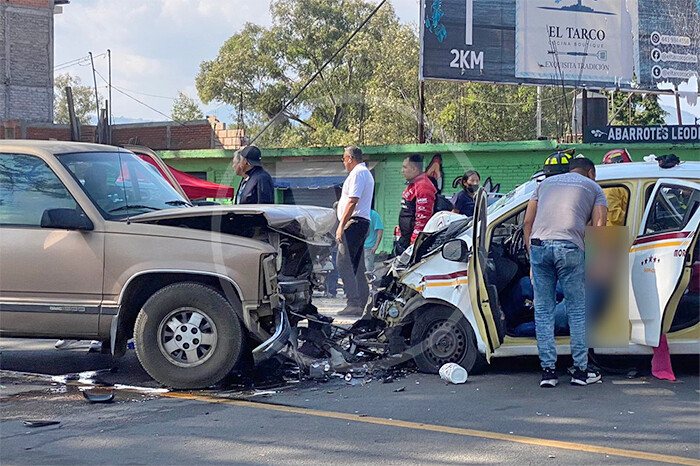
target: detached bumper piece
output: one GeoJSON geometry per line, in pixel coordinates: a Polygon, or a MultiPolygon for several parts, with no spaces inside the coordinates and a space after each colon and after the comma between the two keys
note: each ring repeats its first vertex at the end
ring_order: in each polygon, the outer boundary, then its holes
{"type": "Polygon", "coordinates": [[[255,364],[257,364],[270,358],[279,353],[289,342],[292,331],[285,307],[285,302],[282,298],[280,308],[275,313],[275,331],[273,335],[253,350],[252,352],[255,364]]]}

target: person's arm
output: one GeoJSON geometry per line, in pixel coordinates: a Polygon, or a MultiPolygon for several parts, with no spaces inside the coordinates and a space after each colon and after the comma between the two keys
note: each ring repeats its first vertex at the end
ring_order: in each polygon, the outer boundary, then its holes
{"type": "Polygon", "coordinates": [[[596,186],[597,188],[596,200],[594,206],[591,217],[591,222],[593,226],[605,226],[607,222],[607,215],[608,209],[607,204],[607,200],[603,191],[600,186],[596,186]]]}
{"type": "Polygon", "coordinates": [[[258,180],[257,184],[258,190],[257,189],[258,203],[261,204],[274,204],[274,184],[272,180],[271,176],[265,176],[258,180]]]}
{"type": "Polygon", "coordinates": [[[532,231],[533,226],[537,211],[538,203],[537,201],[530,200],[528,203],[523,224],[523,234],[524,240],[528,254],[530,253],[530,238],[532,231]]]}
{"type": "Polygon", "coordinates": [[[336,233],[336,240],[338,243],[342,242],[342,238],[345,226],[350,219],[359,201],[359,197],[350,197],[345,209],[341,217],[336,233]]]}
{"type": "Polygon", "coordinates": [[[426,186],[422,184],[416,186],[416,207],[414,229],[411,238],[411,243],[412,245],[419,233],[423,231],[427,223],[432,216],[436,197],[436,192],[432,185],[430,187],[426,186]]]}
{"type": "Polygon", "coordinates": [[[375,244],[372,248],[372,251],[375,252],[380,244],[383,237],[383,229],[377,229],[377,238],[375,244]]]}
{"type": "Polygon", "coordinates": [[[606,226],[607,220],[607,214],[608,210],[606,205],[597,205],[593,208],[592,217],[592,225],[598,227],[602,226],[606,226]]]}

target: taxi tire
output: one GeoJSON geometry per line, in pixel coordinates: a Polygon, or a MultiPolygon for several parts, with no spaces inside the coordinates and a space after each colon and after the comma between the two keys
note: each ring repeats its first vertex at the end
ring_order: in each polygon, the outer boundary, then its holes
{"type": "Polygon", "coordinates": [[[146,302],[137,317],[134,329],[134,338],[137,356],[146,372],[154,379],[163,385],[175,389],[195,389],[208,387],[222,380],[236,365],[240,360],[245,347],[245,337],[241,323],[231,303],[212,287],[193,282],[182,282],[166,286],[150,297],[146,302]],[[161,351],[158,342],[158,330],[161,323],[173,310],[181,308],[192,308],[202,311],[216,326],[217,342],[212,356],[197,367],[179,367],[168,360],[161,351]]]}
{"type": "Polygon", "coordinates": [[[437,373],[444,362],[453,362],[463,367],[468,373],[472,373],[474,369],[480,365],[478,359],[480,355],[477,348],[475,334],[470,324],[460,311],[443,306],[427,306],[416,311],[416,318],[411,333],[411,353],[419,370],[425,373],[437,373]],[[434,352],[436,339],[448,338],[448,346],[457,344],[456,354],[444,359],[434,352]]]}

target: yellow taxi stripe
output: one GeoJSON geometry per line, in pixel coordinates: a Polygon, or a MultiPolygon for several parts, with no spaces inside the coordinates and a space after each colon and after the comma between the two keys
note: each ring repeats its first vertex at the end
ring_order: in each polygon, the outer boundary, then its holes
{"type": "Polygon", "coordinates": [[[158,396],[171,398],[193,400],[203,402],[221,404],[317,417],[343,420],[361,423],[426,431],[524,444],[535,446],[622,457],[643,460],[677,464],[700,466],[700,461],[693,458],[666,455],[648,452],[593,445],[589,444],[554,440],[470,429],[374,417],[362,415],[312,409],[254,402],[194,394],[169,392],[158,396]]]}
{"type": "Polygon", "coordinates": [[[456,280],[448,281],[443,281],[427,282],[423,283],[416,287],[416,291],[421,292],[427,288],[452,286],[468,284],[468,278],[461,278],[456,280]]]}
{"type": "Polygon", "coordinates": [[[681,246],[689,243],[686,241],[672,241],[668,242],[662,243],[649,244],[634,246],[630,248],[630,252],[634,252],[639,251],[664,247],[681,246]]]}

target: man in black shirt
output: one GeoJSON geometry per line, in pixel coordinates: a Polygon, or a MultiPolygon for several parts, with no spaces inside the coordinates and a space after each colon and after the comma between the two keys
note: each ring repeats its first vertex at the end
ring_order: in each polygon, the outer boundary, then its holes
{"type": "Polygon", "coordinates": [[[236,204],[274,204],[274,184],[271,176],[262,166],[260,148],[250,145],[235,153],[233,164],[234,172],[239,176],[243,177],[236,195],[236,204]]]}

